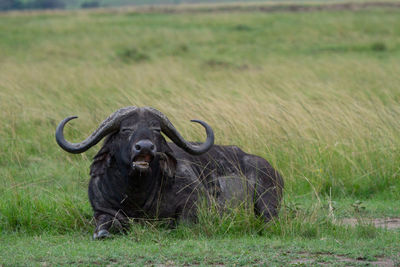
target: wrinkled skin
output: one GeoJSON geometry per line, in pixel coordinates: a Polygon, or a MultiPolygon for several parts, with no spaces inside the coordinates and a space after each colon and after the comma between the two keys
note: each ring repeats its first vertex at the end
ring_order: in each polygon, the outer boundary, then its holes
{"type": "MultiPolygon", "coordinates": [[[[278,172],[274,170],[268,162],[262,158],[254,155],[247,154],[235,146],[213,146],[206,152],[199,155],[190,155],[175,144],[167,142],[161,134],[161,127],[158,118],[150,112],[141,110],[122,120],[118,130],[108,135],[101,149],[94,158],[90,171],[91,179],[89,185],[89,197],[94,213],[96,224],[94,239],[109,237],[110,233],[123,231],[127,228],[129,219],[169,219],[173,225],[181,220],[196,222],[196,203],[200,197],[204,196],[208,199],[212,198],[222,206],[245,201],[254,204],[255,213],[263,216],[266,222],[277,215],[283,188],[283,181],[278,172]]],[[[190,143],[195,146],[201,144],[195,143],[190,143]]]]}

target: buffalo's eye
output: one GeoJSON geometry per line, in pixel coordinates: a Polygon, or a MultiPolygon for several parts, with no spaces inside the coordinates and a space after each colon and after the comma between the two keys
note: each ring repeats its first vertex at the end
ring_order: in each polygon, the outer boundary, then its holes
{"type": "Polygon", "coordinates": [[[133,129],[131,128],[123,128],[119,131],[122,133],[132,133],[133,131],[133,129]]]}
{"type": "Polygon", "coordinates": [[[158,133],[162,132],[161,131],[161,129],[157,127],[155,127],[151,128],[152,131],[158,133]]]}

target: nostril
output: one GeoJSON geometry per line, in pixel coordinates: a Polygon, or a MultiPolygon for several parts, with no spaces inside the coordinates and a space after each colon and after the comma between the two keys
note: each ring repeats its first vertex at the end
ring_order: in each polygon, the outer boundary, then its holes
{"type": "Polygon", "coordinates": [[[137,142],[136,143],[133,148],[133,149],[135,152],[136,153],[154,153],[156,148],[156,146],[149,140],[141,140],[137,142]]]}

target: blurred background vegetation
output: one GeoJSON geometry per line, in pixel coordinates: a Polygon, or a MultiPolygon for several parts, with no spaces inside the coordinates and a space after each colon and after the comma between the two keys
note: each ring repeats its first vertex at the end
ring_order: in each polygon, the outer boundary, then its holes
{"type": "MultiPolygon", "coordinates": [[[[86,8],[109,7],[115,6],[134,5],[155,5],[164,4],[169,5],[173,4],[204,3],[218,3],[241,2],[243,3],[248,2],[253,2],[255,1],[244,0],[238,1],[240,0],[0,0],[0,11],[28,9],[67,9],[86,8]]],[[[269,0],[268,2],[273,2],[273,0],[269,0]]]]}

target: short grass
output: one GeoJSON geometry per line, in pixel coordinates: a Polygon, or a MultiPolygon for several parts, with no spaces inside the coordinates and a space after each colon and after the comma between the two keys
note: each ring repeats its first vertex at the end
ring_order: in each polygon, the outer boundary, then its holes
{"type": "Polygon", "coordinates": [[[0,259],[8,266],[19,265],[43,266],[50,265],[71,265],[88,266],[99,265],[166,266],[198,265],[203,266],[213,265],[218,266],[286,266],[299,263],[301,259],[308,259],[306,266],[314,264],[340,265],[335,255],[345,256],[348,261],[341,264],[355,266],[366,266],[370,262],[375,262],[383,258],[392,258],[394,263],[399,261],[399,246],[397,240],[389,233],[383,234],[373,240],[364,238],[340,240],[326,238],[305,240],[300,238],[282,238],[259,236],[244,236],[239,239],[228,237],[216,237],[210,238],[198,237],[178,238],[173,233],[161,234],[152,234],[140,239],[130,235],[122,236],[116,239],[95,243],[86,236],[74,233],[54,236],[54,235],[43,234],[34,236],[22,234],[12,234],[2,238],[0,259]]]}
{"type": "Polygon", "coordinates": [[[203,263],[254,264],[291,262],[291,252],[330,252],[355,258],[383,256],[399,261],[399,231],[378,230],[368,225],[349,228],[335,224],[337,218],[360,216],[379,217],[400,216],[400,17],[397,9],[374,8],[359,11],[289,12],[265,13],[260,12],[152,14],[116,11],[19,14],[13,13],[0,15],[0,191],[0,264],[61,264],[128,263],[203,263]],[[80,118],[67,127],[67,139],[74,141],[83,140],[104,118],[117,109],[127,105],[152,106],[165,113],[187,140],[204,140],[203,130],[188,121],[193,118],[204,119],[214,128],[217,144],[236,144],[246,151],[266,158],[284,176],[286,190],[280,219],[267,225],[261,225],[257,219],[246,213],[218,218],[205,216],[201,225],[168,230],[153,224],[134,227],[132,234],[102,243],[91,244],[91,211],[87,198],[88,170],[91,158],[100,145],[81,155],[70,155],[59,149],[54,140],[54,130],[59,121],[70,114],[80,118]],[[141,230],[143,238],[135,238],[141,230]]]}

